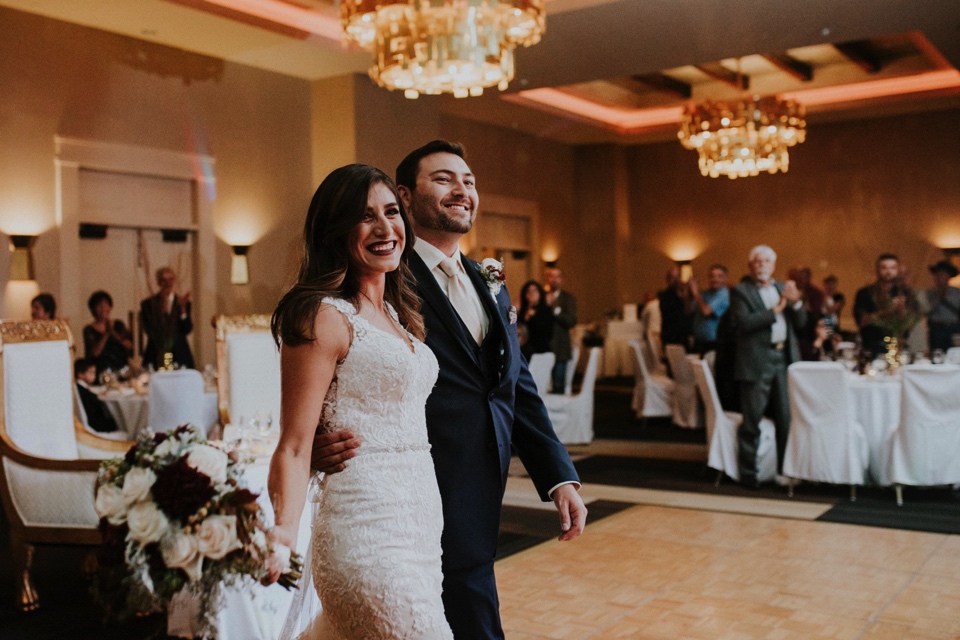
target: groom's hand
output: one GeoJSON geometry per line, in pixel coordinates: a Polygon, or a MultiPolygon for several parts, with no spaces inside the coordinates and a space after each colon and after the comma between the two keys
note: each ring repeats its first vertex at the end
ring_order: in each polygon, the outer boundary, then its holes
{"type": "Polygon", "coordinates": [[[557,487],[554,491],[552,497],[560,516],[560,523],[561,533],[559,537],[559,541],[567,541],[578,537],[584,530],[587,514],[587,510],[574,484],[570,483],[557,487]]]}
{"type": "Polygon", "coordinates": [[[346,430],[341,431],[316,433],[314,437],[311,460],[311,467],[315,470],[328,474],[336,473],[342,471],[346,468],[346,461],[357,455],[355,449],[360,446],[360,440],[355,437],[352,431],[346,430]]]}

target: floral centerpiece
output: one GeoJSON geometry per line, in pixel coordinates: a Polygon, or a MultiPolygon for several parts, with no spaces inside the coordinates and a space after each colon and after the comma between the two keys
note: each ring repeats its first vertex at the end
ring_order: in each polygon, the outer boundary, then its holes
{"type": "Polygon", "coordinates": [[[300,576],[301,558],[287,548],[271,541],[266,532],[268,527],[256,494],[242,485],[242,466],[236,453],[223,451],[192,425],[183,425],[169,432],[143,436],[124,456],[101,463],[94,502],[104,540],[100,555],[101,572],[94,591],[109,616],[121,618],[166,609],[174,595],[188,588],[200,603],[200,632],[206,637],[217,637],[214,622],[219,603],[221,584],[232,585],[243,579],[260,580],[272,566],[281,569],[280,585],[294,589],[300,576]]]}

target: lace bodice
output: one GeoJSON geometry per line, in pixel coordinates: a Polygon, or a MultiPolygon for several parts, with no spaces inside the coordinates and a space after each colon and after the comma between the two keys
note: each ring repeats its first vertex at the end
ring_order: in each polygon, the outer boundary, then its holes
{"type": "MultiPolygon", "coordinates": [[[[408,334],[409,344],[398,336],[376,328],[358,314],[352,303],[341,299],[326,298],[323,302],[340,310],[351,324],[353,334],[348,356],[337,366],[335,378],[325,398],[320,428],[326,432],[350,428],[363,443],[362,452],[370,453],[379,450],[398,450],[429,447],[425,425],[425,402],[436,381],[438,370],[437,360],[428,347],[408,334]]],[[[387,309],[399,326],[395,310],[388,305],[387,309]]]]}
{"type": "MultiPolygon", "coordinates": [[[[401,637],[422,640],[453,640],[441,603],[442,582],[440,538],[443,526],[442,507],[427,435],[424,404],[436,381],[439,364],[427,345],[408,336],[409,341],[375,327],[361,317],[351,303],[334,298],[322,301],[343,313],[353,330],[348,355],[339,363],[323,406],[320,428],[327,431],[350,428],[362,443],[345,470],[327,477],[313,527],[311,569],[324,611],[301,637],[310,640],[395,640],[401,637]]],[[[396,322],[396,313],[387,307],[396,322]]]]}

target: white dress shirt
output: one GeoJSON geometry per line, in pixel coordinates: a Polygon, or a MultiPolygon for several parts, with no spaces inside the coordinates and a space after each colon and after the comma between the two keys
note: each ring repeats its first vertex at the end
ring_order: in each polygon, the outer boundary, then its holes
{"type": "MultiPolygon", "coordinates": [[[[430,270],[442,290],[448,294],[448,277],[440,267],[440,262],[448,257],[440,250],[426,241],[419,239],[414,244],[415,250],[430,270]]],[[[459,279],[466,290],[477,317],[482,319],[482,336],[486,335],[489,329],[489,317],[476,289],[466,272],[461,259],[461,253],[458,249],[454,254],[460,266],[459,279]]]]}

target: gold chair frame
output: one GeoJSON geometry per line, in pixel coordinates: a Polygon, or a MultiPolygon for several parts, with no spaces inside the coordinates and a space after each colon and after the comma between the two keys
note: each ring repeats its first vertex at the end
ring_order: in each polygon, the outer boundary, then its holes
{"type": "Polygon", "coordinates": [[[216,316],[215,326],[216,334],[216,349],[218,380],[218,406],[221,424],[225,425],[230,424],[229,370],[227,363],[226,339],[229,334],[267,332],[271,331],[271,316],[267,314],[221,315],[216,316]]]}
{"type": "MultiPolygon", "coordinates": [[[[31,579],[30,572],[36,545],[100,545],[101,536],[97,528],[84,529],[75,527],[33,526],[26,524],[21,518],[4,470],[0,467],[0,497],[10,528],[10,539],[17,593],[16,607],[25,612],[39,609],[39,598],[31,579]]],[[[5,372],[3,364],[4,345],[17,343],[65,340],[73,353],[72,335],[66,322],[61,320],[0,323],[0,456],[28,468],[53,472],[97,472],[101,460],[93,459],[62,460],[39,457],[25,451],[15,444],[8,433],[6,423],[5,372]]],[[[106,439],[88,432],[74,413],[74,427],[78,443],[121,455],[131,447],[132,442],[106,439]]],[[[95,498],[91,487],[91,501],[95,498]]],[[[74,376],[71,369],[70,380],[74,376]]]]}

